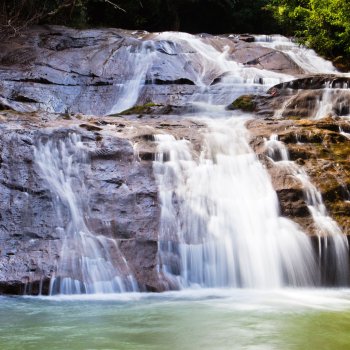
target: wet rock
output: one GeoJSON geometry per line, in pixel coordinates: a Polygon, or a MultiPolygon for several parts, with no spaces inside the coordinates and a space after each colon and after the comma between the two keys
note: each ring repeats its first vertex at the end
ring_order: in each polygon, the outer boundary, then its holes
{"type": "Polygon", "coordinates": [[[343,88],[344,86],[348,86],[350,82],[350,78],[348,77],[341,76],[329,74],[323,74],[321,75],[312,75],[293,80],[279,84],[270,89],[274,89],[283,90],[289,89],[296,90],[308,90],[323,89],[327,87],[332,88],[343,88]]]}
{"type": "MultiPolygon", "coordinates": [[[[80,136],[88,161],[79,163],[79,176],[85,188],[75,187],[77,196],[82,196],[84,219],[87,229],[97,236],[102,235],[115,240],[123,257],[142,291],[161,291],[169,288],[169,283],[157,272],[158,235],[160,210],[157,185],[154,178],[152,160],[155,160],[156,148],[154,134],[164,133],[162,125],[166,125],[165,132],[173,133],[176,137],[189,139],[195,144],[200,145],[200,130],[204,125],[174,116],[149,115],[140,120],[133,115],[103,118],[72,114],[68,120],[64,115],[45,113],[17,113],[3,110],[0,114],[0,205],[0,294],[48,294],[51,277],[55,274],[60,258],[63,238],[61,233],[69,222],[70,216],[68,208],[63,208],[58,214],[55,195],[42,177],[34,158],[34,150],[39,141],[56,140],[64,140],[74,133],[80,136]]],[[[115,250],[111,259],[117,264],[121,257],[115,250]]]]}
{"type": "Polygon", "coordinates": [[[256,111],[258,115],[266,117],[287,118],[293,119],[318,118],[323,118],[329,116],[347,116],[350,112],[350,103],[349,105],[350,92],[347,88],[350,82],[350,78],[342,76],[327,74],[322,75],[312,75],[279,84],[269,89],[266,95],[257,96],[255,99],[256,103],[256,111]]]}
{"type": "Polygon", "coordinates": [[[246,66],[259,68],[291,75],[296,76],[300,75],[304,73],[303,71],[290,57],[283,53],[272,49],[255,45],[240,44],[232,54],[231,56],[234,60],[243,64],[246,66]]]}
{"type": "Polygon", "coordinates": [[[300,183],[288,170],[271,161],[266,154],[265,141],[272,134],[278,135],[278,139],[286,144],[290,159],[302,166],[309,176],[312,182],[321,193],[324,202],[330,215],[339,225],[345,234],[350,234],[349,227],[350,174],[350,140],[339,131],[349,126],[345,120],[333,118],[328,118],[317,120],[290,120],[278,119],[272,120],[268,118],[250,121],[247,125],[252,135],[251,145],[265,164],[269,172],[280,203],[281,214],[290,218],[302,226],[305,231],[315,235],[316,229],[313,225],[311,215],[307,207],[300,183]]]}
{"type": "Polygon", "coordinates": [[[151,101],[157,104],[177,106],[182,105],[205,86],[216,85],[227,72],[224,66],[212,67],[212,53],[207,54],[206,45],[210,45],[213,51],[224,52],[230,59],[249,67],[296,75],[303,73],[289,57],[277,50],[269,49],[252,42],[255,37],[249,36],[224,36],[198,35],[190,38],[178,36],[173,39],[171,33],[165,35],[154,33],[140,33],[116,29],[80,30],[56,26],[40,26],[27,29],[20,37],[0,43],[0,109],[11,109],[22,112],[45,111],[59,113],[82,113],[96,115],[113,114],[117,100],[125,98],[127,86],[141,91],[131,104],[142,105],[151,101]],[[140,80],[138,85],[134,82],[140,80]]]}

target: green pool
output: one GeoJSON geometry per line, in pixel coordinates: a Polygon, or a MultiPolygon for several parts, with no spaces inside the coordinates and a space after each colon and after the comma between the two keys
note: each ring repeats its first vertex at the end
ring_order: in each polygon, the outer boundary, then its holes
{"type": "Polygon", "coordinates": [[[350,290],[297,290],[289,289],[270,291],[236,290],[204,290],[155,294],[134,294],[47,298],[7,297],[0,298],[0,350],[25,349],[45,350],[94,349],[182,349],[255,349],[317,349],[350,349],[350,290]]]}

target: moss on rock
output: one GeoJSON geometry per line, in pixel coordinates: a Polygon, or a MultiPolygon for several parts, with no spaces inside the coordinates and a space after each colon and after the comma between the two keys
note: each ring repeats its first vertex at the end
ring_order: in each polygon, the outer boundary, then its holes
{"type": "Polygon", "coordinates": [[[151,102],[150,102],[143,105],[137,105],[121,112],[113,116],[124,115],[128,115],[147,114],[151,114],[153,111],[154,107],[161,107],[161,105],[151,102]]]}
{"type": "Polygon", "coordinates": [[[237,109],[241,110],[245,112],[254,112],[256,108],[255,96],[253,95],[242,95],[234,101],[228,106],[227,107],[228,110],[237,110],[237,109]]]}

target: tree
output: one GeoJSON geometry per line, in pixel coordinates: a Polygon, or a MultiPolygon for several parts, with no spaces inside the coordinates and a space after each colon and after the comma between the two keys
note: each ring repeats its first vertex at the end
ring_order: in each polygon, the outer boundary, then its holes
{"type": "Polygon", "coordinates": [[[0,38],[15,36],[22,30],[28,26],[39,23],[55,23],[81,27],[87,25],[89,21],[87,15],[87,8],[92,1],[101,4],[105,4],[115,10],[125,12],[125,10],[114,1],[110,0],[2,0],[2,4],[0,4],[0,38]]]}
{"type": "Polygon", "coordinates": [[[350,2],[347,0],[271,0],[267,7],[272,11],[275,17],[282,25],[286,30],[287,34],[293,34],[300,38],[301,42],[316,50],[322,55],[329,58],[338,58],[339,61],[347,61],[350,57],[350,2]]]}
{"type": "Polygon", "coordinates": [[[73,8],[76,2],[75,0],[66,0],[62,1],[48,0],[44,1],[36,0],[3,0],[3,2],[0,6],[0,37],[10,37],[18,34],[22,30],[29,25],[35,24],[44,19],[55,16],[58,13],[64,9],[73,8]]]}

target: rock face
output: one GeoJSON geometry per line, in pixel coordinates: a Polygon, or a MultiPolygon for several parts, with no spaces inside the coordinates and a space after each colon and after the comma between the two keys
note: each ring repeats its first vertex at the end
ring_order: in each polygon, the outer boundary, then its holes
{"type": "Polygon", "coordinates": [[[350,81],[350,77],[322,74],[324,75],[316,75],[308,76],[279,84],[271,88],[267,91],[267,95],[261,96],[250,96],[256,106],[257,115],[280,118],[291,118],[295,119],[304,118],[315,118],[317,119],[329,116],[346,116],[350,114],[350,105],[349,101],[350,95],[350,91],[348,88],[350,81]]]}
{"type": "Polygon", "coordinates": [[[279,91],[273,96],[250,96],[256,106],[256,113],[261,117],[248,123],[248,127],[252,134],[252,146],[265,164],[269,171],[280,201],[282,215],[289,217],[300,224],[306,232],[313,234],[317,233],[307,206],[305,195],[302,190],[301,182],[297,181],[290,171],[275,166],[267,156],[266,141],[273,134],[288,147],[290,160],[294,161],[305,170],[321,194],[328,211],[333,219],[335,219],[345,234],[349,235],[350,191],[350,159],[349,155],[350,135],[350,126],[347,119],[336,115],[338,99],[342,94],[349,94],[347,90],[321,90],[323,82],[335,77],[325,77],[315,79],[322,84],[316,89],[314,78],[299,79],[298,90],[290,89],[294,82],[274,87],[270,91],[279,91]],[[325,100],[326,105],[324,118],[315,119],[315,108],[322,109],[314,103],[306,103],[311,100],[315,101],[320,96],[334,93],[334,99],[325,100]],[[307,81],[311,84],[308,89],[307,81]],[[269,113],[274,110],[278,112],[269,113]]]}
{"type": "Polygon", "coordinates": [[[126,119],[122,117],[98,118],[89,118],[81,116],[62,119],[62,115],[39,113],[19,113],[5,111],[0,113],[0,160],[0,188],[2,199],[0,205],[0,235],[1,239],[0,258],[0,293],[15,294],[29,294],[48,293],[50,279],[56,270],[62,247],[62,237],[58,234],[57,227],[63,227],[69,223],[69,213],[65,211],[59,215],[55,209],[55,194],[42,176],[34,155],[34,150],[39,141],[52,140],[63,140],[73,133],[80,136],[84,145],[88,150],[89,162],[79,164],[80,176],[85,185],[85,191],[84,221],[89,230],[96,235],[101,235],[115,239],[123,256],[140,289],[146,291],[160,291],[166,288],[166,282],[157,272],[158,231],[160,210],[156,183],[153,174],[152,161],[155,157],[156,149],[152,135],[163,132],[164,128],[180,137],[193,138],[193,132],[202,126],[189,121],[181,122],[174,116],[169,119],[165,117],[142,117],[142,125],[134,115],[126,119]]]}
{"type": "Polygon", "coordinates": [[[114,29],[88,30],[82,31],[55,26],[49,27],[34,27],[9,42],[0,42],[0,105],[24,112],[43,110],[58,113],[77,112],[96,115],[114,114],[116,104],[130,98],[130,105],[120,104],[126,109],[136,104],[144,104],[148,102],[177,105],[182,105],[205,85],[216,84],[227,72],[225,65],[213,65],[221,51],[225,51],[228,59],[241,64],[242,69],[255,68],[296,75],[302,73],[302,69],[283,53],[248,42],[237,37],[192,36],[168,33],[152,34],[144,32],[133,32],[114,29]]]}

